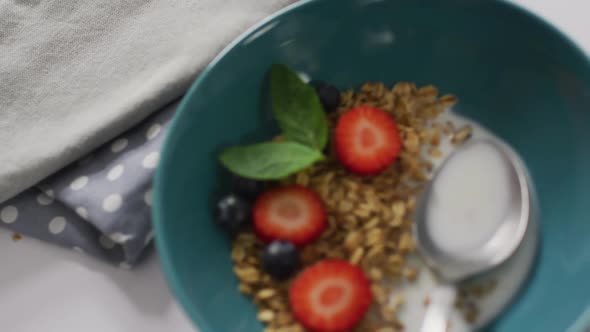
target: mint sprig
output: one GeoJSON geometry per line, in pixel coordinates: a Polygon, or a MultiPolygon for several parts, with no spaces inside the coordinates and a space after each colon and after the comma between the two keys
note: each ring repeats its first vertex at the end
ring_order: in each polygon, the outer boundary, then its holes
{"type": "Polygon", "coordinates": [[[245,146],[238,146],[227,149],[221,154],[220,159],[223,164],[232,172],[243,177],[260,180],[269,180],[280,179],[305,168],[317,161],[323,158],[323,155],[318,151],[301,144],[293,142],[268,142],[245,146]]]}
{"type": "Polygon", "coordinates": [[[231,147],[223,151],[220,156],[221,163],[232,172],[243,177],[259,180],[278,180],[308,167],[323,158],[322,150],[326,146],[328,139],[328,127],[326,115],[323,110],[318,96],[313,88],[301,80],[296,73],[284,65],[277,64],[272,66],[270,74],[271,96],[274,115],[282,131],[282,135],[288,141],[260,143],[252,145],[231,147]]]}
{"type": "Polygon", "coordinates": [[[272,106],[275,118],[283,132],[283,136],[287,139],[303,144],[321,151],[326,146],[328,138],[328,129],[326,115],[323,110],[321,103],[314,89],[309,85],[303,82],[297,74],[284,65],[276,64],[272,66],[270,77],[271,85],[272,106]]]}

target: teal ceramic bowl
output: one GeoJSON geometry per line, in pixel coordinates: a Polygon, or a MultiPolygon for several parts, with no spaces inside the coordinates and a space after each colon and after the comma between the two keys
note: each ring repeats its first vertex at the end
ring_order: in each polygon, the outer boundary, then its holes
{"type": "Polygon", "coordinates": [[[566,38],[542,20],[505,2],[461,0],[318,0],[299,3],[265,21],[228,47],[200,76],[184,99],[168,135],[156,180],[154,219],[157,244],[164,270],[172,289],[189,316],[203,332],[253,332],[263,330],[256,320],[254,306],[238,292],[229,257],[230,242],[211,220],[211,196],[227,188],[226,177],[217,161],[219,149],[239,142],[246,143],[267,139],[276,132],[270,114],[263,100],[269,66],[273,63],[284,63],[313,77],[331,82],[342,88],[355,87],[368,79],[391,83],[402,80],[434,84],[445,92],[452,92],[461,98],[456,111],[479,122],[512,145],[528,164],[538,191],[541,210],[541,247],[535,270],[528,283],[517,299],[489,329],[493,331],[558,332],[582,328],[581,318],[590,301],[590,68],[587,58],[566,38]]]}

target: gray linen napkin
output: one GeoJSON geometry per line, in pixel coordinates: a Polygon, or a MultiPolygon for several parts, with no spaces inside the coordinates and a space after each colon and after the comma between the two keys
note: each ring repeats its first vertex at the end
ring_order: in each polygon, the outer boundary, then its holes
{"type": "Polygon", "coordinates": [[[17,0],[0,1],[0,203],[32,186],[136,124],[146,117],[182,95],[199,70],[230,41],[254,23],[294,0],[127,0],[123,1],[101,0],[17,0]]]}
{"type": "Polygon", "coordinates": [[[127,268],[138,261],[152,237],[150,221],[151,179],[158,160],[164,131],[180,97],[202,68],[231,40],[257,21],[295,0],[136,0],[117,1],[96,0],[20,0],[0,2],[0,143],[0,225],[20,233],[93,255],[127,268]],[[119,138],[113,138],[133,127],[119,138]]]}

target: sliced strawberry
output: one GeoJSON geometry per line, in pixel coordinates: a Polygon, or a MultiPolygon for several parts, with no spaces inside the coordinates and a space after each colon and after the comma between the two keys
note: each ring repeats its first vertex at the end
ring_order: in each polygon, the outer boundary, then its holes
{"type": "Polygon", "coordinates": [[[339,160],[349,171],[361,175],[373,175],[385,169],[394,162],[401,149],[401,141],[396,123],[391,115],[380,109],[370,106],[359,106],[346,112],[340,117],[335,130],[334,137],[335,149],[339,160]]]}
{"type": "Polygon", "coordinates": [[[280,240],[290,241],[297,246],[301,246],[314,240],[322,233],[325,228],[327,223],[327,219],[324,205],[321,199],[316,193],[305,187],[296,185],[291,185],[274,189],[264,193],[259,197],[254,206],[253,212],[254,228],[259,237],[265,241],[280,240]]]}
{"type": "Polygon", "coordinates": [[[304,270],[293,282],[289,291],[289,298],[292,311],[297,320],[308,329],[315,332],[341,332],[350,331],[364,316],[368,310],[373,299],[369,281],[361,269],[343,260],[324,260],[304,270]]]}

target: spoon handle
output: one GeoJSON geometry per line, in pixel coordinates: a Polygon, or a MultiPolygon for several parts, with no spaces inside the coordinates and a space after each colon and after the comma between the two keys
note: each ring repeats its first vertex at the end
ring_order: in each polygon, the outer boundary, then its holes
{"type": "Polygon", "coordinates": [[[454,285],[447,284],[443,284],[438,286],[430,295],[430,302],[427,308],[422,326],[420,332],[446,332],[452,309],[457,295],[457,291],[454,285]]]}

